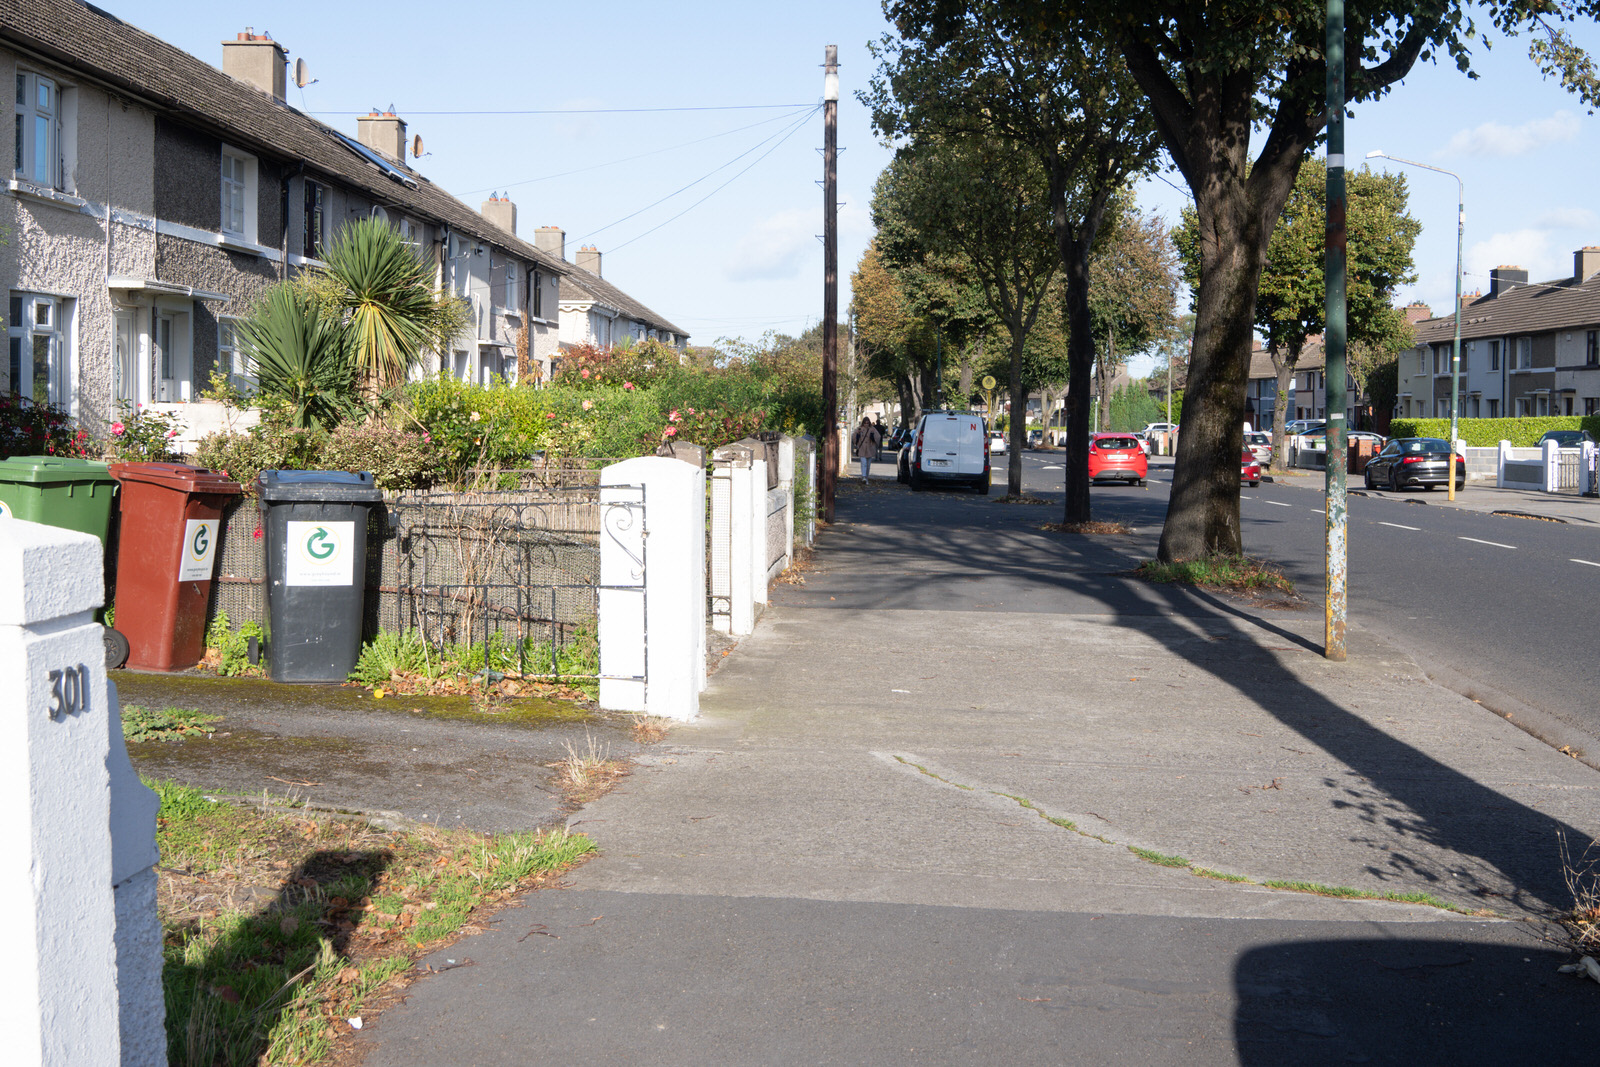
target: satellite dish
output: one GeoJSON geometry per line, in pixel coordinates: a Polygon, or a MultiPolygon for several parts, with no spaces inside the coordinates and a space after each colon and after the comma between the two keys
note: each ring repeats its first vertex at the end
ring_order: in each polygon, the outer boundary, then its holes
{"type": "Polygon", "coordinates": [[[374,205],[371,210],[371,217],[378,219],[385,223],[389,222],[389,217],[387,211],[380,205],[374,205]]]}
{"type": "Polygon", "coordinates": [[[424,142],[420,135],[414,135],[412,143],[412,157],[419,158],[424,155],[424,142]]]}
{"type": "Polygon", "coordinates": [[[294,74],[294,80],[297,87],[303,88],[317,81],[311,77],[309,67],[303,58],[298,58],[295,63],[294,74]]]}

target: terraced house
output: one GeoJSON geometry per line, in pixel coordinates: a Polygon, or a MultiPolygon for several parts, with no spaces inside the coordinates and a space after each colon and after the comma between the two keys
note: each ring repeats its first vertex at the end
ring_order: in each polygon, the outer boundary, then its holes
{"type": "Polygon", "coordinates": [[[286,104],[287,52],[280,43],[248,31],[220,44],[220,70],[96,8],[70,0],[38,0],[0,8],[0,85],[13,88],[16,157],[0,203],[0,283],[9,295],[8,359],[0,364],[0,387],[64,408],[93,430],[135,403],[178,411],[194,437],[210,428],[221,408],[198,401],[214,370],[247,379],[250,373],[235,344],[234,323],[268,286],[318,262],[318,250],[349,220],[376,215],[399,229],[435,269],[438,285],[471,303],[472,325],[426,367],[477,381],[547,373],[558,350],[561,279],[575,269],[516,236],[516,205],[496,197],[475,212],[409,166],[407,126],[398,115],[378,111],[360,119],[353,139],[286,104]]]}
{"type": "MultiPolygon", "coordinates": [[[[1494,268],[1488,295],[1464,298],[1461,314],[1460,416],[1465,418],[1600,414],[1600,248],[1591,246],[1575,251],[1573,277],[1529,284],[1528,271],[1511,265],[1494,268]]],[[[1454,318],[1448,315],[1415,324],[1415,348],[1400,353],[1397,415],[1414,417],[1449,417],[1454,318]]]]}

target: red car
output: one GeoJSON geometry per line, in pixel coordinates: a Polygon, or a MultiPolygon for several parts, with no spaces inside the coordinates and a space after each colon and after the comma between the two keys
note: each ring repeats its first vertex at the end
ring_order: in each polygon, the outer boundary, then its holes
{"type": "Polygon", "coordinates": [[[1242,452],[1241,459],[1241,480],[1247,482],[1250,487],[1258,487],[1262,477],[1260,461],[1255,457],[1249,448],[1245,448],[1242,452]]]}
{"type": "Polygon", "coordinates": [[[1126,433],[1098,433],[1091,436],[1088,460],[1088,474],[1092,483],[1102,480],[1122,480],[1141,486],[1145,485],[1148,463],[1141,441],[1134,435],[1126,433]]]}

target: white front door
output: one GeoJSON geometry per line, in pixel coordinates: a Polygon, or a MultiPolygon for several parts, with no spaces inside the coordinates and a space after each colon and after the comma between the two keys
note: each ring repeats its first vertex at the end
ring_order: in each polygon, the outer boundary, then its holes
{"type": "Polygon", "coordinates": [[[114,406],[119,409],[124,403],[130,410],[138,401],[138,342],[134,311],[127,309],[117,309],[114,314],[113,372],[114,406]]]}

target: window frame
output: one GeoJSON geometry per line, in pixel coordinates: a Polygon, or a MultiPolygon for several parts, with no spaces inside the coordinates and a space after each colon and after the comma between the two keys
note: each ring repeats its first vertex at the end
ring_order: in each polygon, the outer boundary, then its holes
{"type": "Polygon", "coordinates": [[[8,355],[5,388],[10,394],[27,397],[34,403],[66,408],[71,397],[63,397],[70,333],[71,298],[24,290],[11,290],[8,295],[8,355]],[[40,379],[38,373],[38,350],[40,341],[44,341],[45,393],[43,398],[35,395],[40,379]],[[44,321],[40,321],[39,312],[45,311],[44,321]],[[23,382],[27,383],[27,390],[20,388],[23,382]]]}
{"type": "Polygon", "coordinates": [[[304,181],[302,255],[314,259],[319,258],[319,250],[326,239],[326,207],[325,200],[326,186],[307,177],[304,181]]]}
{"type": "Polygon", "coordinates": [[[255,156],[223,144],[219,156],[219,230],[224,236],[253,245],[256,241],[257,223],[256,193],[258,188],[258,163],[255,156]],[[230,201],[230,191],[236,193],[238,226],[234,227],[235,206],[230,201]]]}
{"type": "Polygon", "coordinates": [[[14,104],[16,142],[13,173],[15,178],[49,189],[62,189],[63,172],[61,143],[63,106],[61,85],[55,79],[25,68],[18,68],[15,73],[18,91],[14,104]],[[38,174],[41,155],[38,143],[39,124],[43,120],[47,144],[42,155],[48,169],[48,175],[42,179],[38,174]],[[41,109],[37,99],[40,85],[48,86],[51,102],[41,109]]]}
{"type": "Polygon", "coordinates": [[[219,368],[225,367],[229,382],[235,387],[254,389],[258,383],[256,373],[252,363],[239,344],[238,324],[242,319],[232,316],[219,316],[217,323],[217,364],[219,368]]]}

